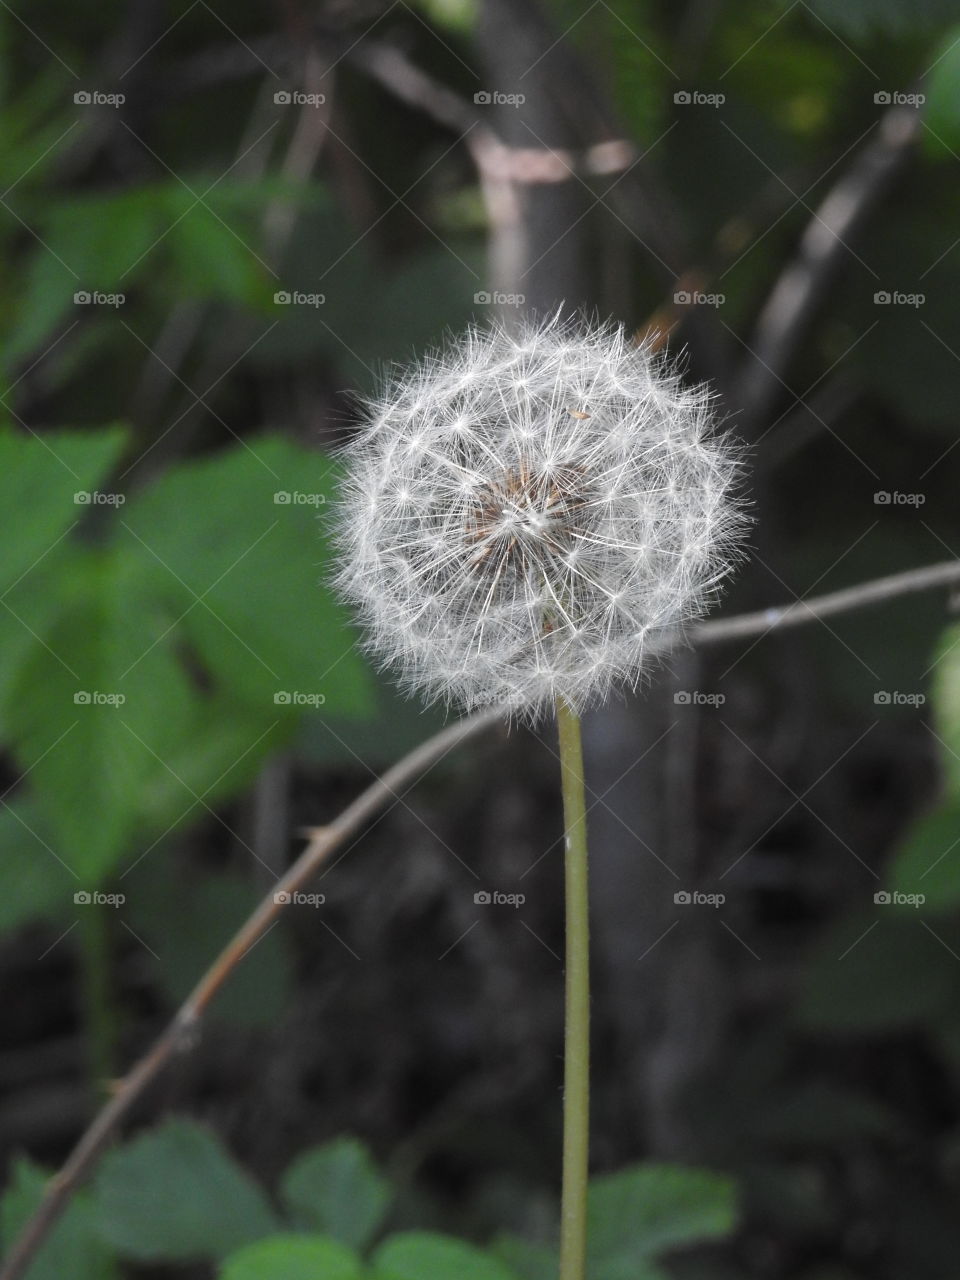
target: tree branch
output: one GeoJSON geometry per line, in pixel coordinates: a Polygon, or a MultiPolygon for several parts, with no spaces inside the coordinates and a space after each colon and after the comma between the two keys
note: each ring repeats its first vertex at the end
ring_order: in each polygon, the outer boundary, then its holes
{"type": "Polygon", "coordinates": [[[197,1041],[199,1024],[215,995],[251,949],[285,908],[284,894],[292,894],[308,882],[331,853],[395,796],[400,788],[416,779],[453,749],[503,718],[499,708],[469,716],[428,739],[378,778],[328,825],[310,830],[308,846],[284,876],[280,878],[211,964],[159,1038],[127,1075],[81,1137],[61,1169],[48,1183],[42,1201],[13,1245],[0,1271],[0,1280],[18,1280],[107,1145],[116,1128],[153,1081],[178,1052],[189,1050],[197,1041]]]}
{"type": "Polygon", "coordinates": [[[701,623],[691,630],[690,637],[694,645],[721,643],[733,639],[765,634],[770,631],[788,628],[841,613],[885,602],[898,597],[954,583],[960,583],[960,560],[953,560],[880,578],[816,597],[729,618],[721,618],[701,623]]]}

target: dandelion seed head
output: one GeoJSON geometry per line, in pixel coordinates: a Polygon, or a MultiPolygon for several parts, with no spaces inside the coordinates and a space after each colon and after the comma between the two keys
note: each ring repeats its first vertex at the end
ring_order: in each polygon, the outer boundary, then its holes
{"type": "Polygon", "coordinates": [[[469,709],[494,704],[532,720],[559,696],[578,711],[620,687],[635,687],[690,621],[704,613],[733,567],[746,522],[737,495],[740,468],[737,449],[716,430],[709,390],[683,386],[675,367],[615,326],[571,325],[555,319],[510,335],[499,327],[473,328],[443,351],[391,377],[346,454],[347,470],[337,516],[338,588],[358,610],[372,653],[399,672],[404,688],[469,709]]]}

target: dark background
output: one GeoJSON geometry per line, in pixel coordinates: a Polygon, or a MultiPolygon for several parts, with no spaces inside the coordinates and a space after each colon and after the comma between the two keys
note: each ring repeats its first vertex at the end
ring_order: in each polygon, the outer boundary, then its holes
{"type": "MultiPolygon", "coordinates": [[[[663,336],[694,378],[713,381],[729,424],[749,445],[751,556],[722,608],[733,615],[956,557],[960,316],[960,10],[944,0],[818,0],[814,3],[470,0],[408,3],[66,5],[0,12],[0,485],[4,533],[0,634],[3,807],[0,811],[0,1133],[5,1154],[59,1164],[111,1078],[145,1049],[205,965],[300,848],[298,829],[331,819],[374,775],[441,726],[442,716],[401,700],[356,654],[349,621],[324,589],[324,507],[337,481],[327,450],[345,440],[384,363],[409,357],[473,319],[587,310],[663,336]],[[75,900],[97,891],[124,895],[117,907],[75,900]]],[[[743,1205],[737,1234],[665,1273],[711,1280],[950,1280],[960,1244],[960,641],[943,588],[768,635],[680,651],[645,692],[592,713],[585,726],[591,812],[595,976],[593,1165],[601,1173],[643,1158],[702,1165],[733,1177],[743,1205]],[[674,900],[692,891],[725,896],[716,907],[674,900]],[[924,895],[922,904],[875,900],[875,894],[924,895]]],[[[553,727],[490,731],[439,764],[311,885],[327,902],[292,910],[248,958],[216,1006],[198,1044],[140,1104],[131,1131],[176,1110],[206,1120],[268,1185],[303,1147],[345,1132],[363,1138],[404,1192],[401,1215],[482,1241],[499,1229],[550,1235],[558,1179],[562,1025],[562,856],[553,727]],[[520,907],[475,904],[480,889],[525,895],[520,907]]]]}

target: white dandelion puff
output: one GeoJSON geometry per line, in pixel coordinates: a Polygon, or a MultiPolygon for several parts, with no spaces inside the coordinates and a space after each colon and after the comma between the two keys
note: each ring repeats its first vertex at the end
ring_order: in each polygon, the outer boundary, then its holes
{"type": "Polygon", "coordinates": [[[746,522],[736,495],[740,467],[737,450],[715,428],[711,395],[705,387],[684,388],[674,367],[616,327],[564,324],[555,319],[511,335],[498,327],[470,329],[454,343],[391,378],[346,451],[346,476],[337,515],[338,588],[356,607],[369,636],[369,648],[384,664],[398,669],[404,688],[471,709],[495,703],[532,719],[560,696],[577,712],[621,686],[634,687],[690,621],[704,613],[731,570],[746,522]]]}

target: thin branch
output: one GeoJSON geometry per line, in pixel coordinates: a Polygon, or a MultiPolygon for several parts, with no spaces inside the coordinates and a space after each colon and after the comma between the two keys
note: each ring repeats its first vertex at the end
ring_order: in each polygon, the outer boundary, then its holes
{"type": "Polygon", "coordinates": [[[800,625],[837,614],[875,605],[902,596],[960,582],[960,559],[887,576],[816,597],[729,618],[721,618],[701,623],[690,631],[693,645],[720,643],[733,639],[765,634],[770,631],[800,625]]]}
{"type": "Polygon", "coordinates": [[[450,751],[500,720],[503,714],[498,709],[484,711],[457,722],[421,744],[369,786],[328,825],[310,830],[308,846],[283,877],[279,879],[206,971],[159,1038],[122,1081],[79,1140],[61,1170],[49,1180],[42,1201],[14,1243],[0,1271],[0,1280],[19,1280],[125,1116],[173,1057],[197,1043],[198,1027],[211,1002],[230,975],[285,908],[287,898],[308,882],[331,853],[411,782],[450,751]]]}
{"type": "Polygon", "coordinates": [[[796,256],[781,273],[761,312],[749,344],[751,352],[736,389],[734,403],[751,424],[763,421],[783,387],[783,378],[811,318],[825,296],[845,256],[850,253],[848,242],[858,233],[910,153],[920,133],[921,119],[917,109],[896,107],[883,114],[874,139],[858,152],[851,166],[828,192],[806,226],[796,256]]]}
{"type": "MultiPolygon", "coordinates": [[[[450,751],[502,719],[499,709],[481,712],[460,721],[431,737],[383,774],[327,826],[311,829],[306,850],[269,892],[207,970],[163,1033],[123,1080],[80,1139],[61,1170],[48,1183],[42,1202],[15,1242],[0,1272],[0,1280],[20,1280],[29,1264],[121,1122],[172,1058],[196,1044],[198,1027],[210,1003],[239,964],[285,908],[283,894],[293,894],[308,882],[332,852],[404,787],[450,751]]],[[[802,624],[937,587],[960,582],[960,559],[888,576],[804,601],[700,624],[690,633],[694,645],[720,643],[802,624]]]]}

